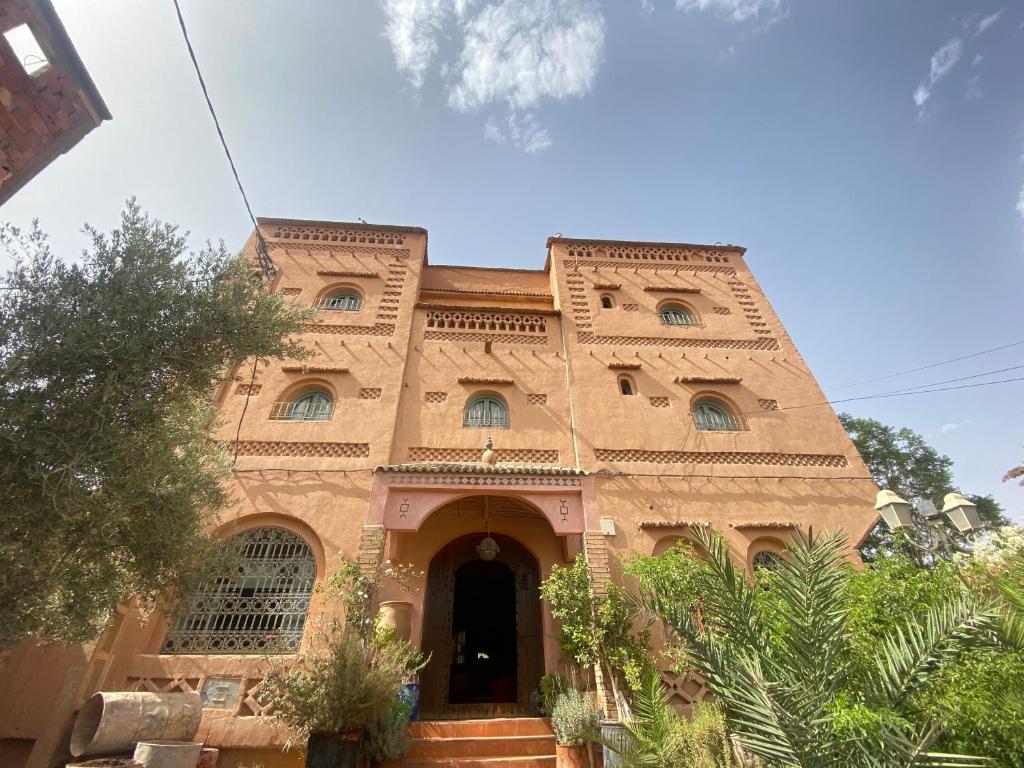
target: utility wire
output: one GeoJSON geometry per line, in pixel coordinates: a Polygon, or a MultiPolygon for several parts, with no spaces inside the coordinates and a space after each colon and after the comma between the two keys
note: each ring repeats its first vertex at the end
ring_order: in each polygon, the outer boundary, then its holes
{"type": "Polygon", "coordinates": [[[269,254],[269,250],[260,230],[240,178],[238,171],[231,154],[218,117],[213,105],[190,39],[178,0],[172,0],[175,8],[179,25],[207,105],[225,154],[247,211],[254,227],[257,244],[257,254],[262,274],[268,278],[272,278],[276,271],[269,254]]]}
{"type": "Polygon", "coordinates": [[[864,384],[885,380],[932,368],[938,367],[960,361],[977,357],[1017,346],[1024,345],[1024,340],[1016,342],[938,362],[886,375],[856,382],[837,387],[829,388],[829,391],[833,392],[864,384]]]}
{"type": "Polygon", "coordinates": [[[931,383],[908,387],[897,391],[898,392],[908,392],[925,388],[964,381],[1007,372],[1022,369],[1024,365],[1018,365],[1010,367],[961,377],[931,383]]]}

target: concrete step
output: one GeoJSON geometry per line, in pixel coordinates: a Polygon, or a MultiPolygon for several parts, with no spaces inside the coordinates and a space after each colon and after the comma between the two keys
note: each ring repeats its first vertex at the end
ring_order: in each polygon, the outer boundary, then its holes
{"type": "Polygon", "coordinates": [[[541,718],[492,718],[490,719],[430,721],[418,721],[410,724],[410,735],[415,739],[442,738],[498,737],[505,736],[553,736],[549,722],[541,718]]]}
{"type": "Polygon", "coordinates": [[[402,768],[439,768],[443,766],[447,768],[554,768],[556,764],[556,759],[553,754],[549,756],[475,758],[452,759],[448,758],[416,759],[403,758],[401,764],[402,768]]]}
{"type": "Polygon", "coordinates": [[[553,735],[543,735],[511,736],[479,736],[444,738],[431,737],[425,738],[413,738],[406,756],[409,759],[432,758],[448,758],[453,759],[470,758],[550,756],[555,754],[555,741],[553,735]]]}

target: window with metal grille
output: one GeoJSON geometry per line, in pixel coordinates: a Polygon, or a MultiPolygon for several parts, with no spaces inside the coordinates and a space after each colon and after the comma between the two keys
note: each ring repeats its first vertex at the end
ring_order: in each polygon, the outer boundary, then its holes
{"type": "Polygon", "coordinates": [[[702,431],[740,431],[742,427],[736,417],[723,407],[710,401],[700,401],[693,406],[693,413],[694,419],[698,429],[702,431]]]}
{"type": "Polygon", "coordinates": [[[469,401],[464,412],[464,427],[481,428],[498,428],[505,429],[509,428],[509,413],[508,408],[504,401],[495,396],[479,396],[469,401]]]}
{"type": "Polygon", "coordinates": [[[295,534],[280,528],[265,527],[249,530],[228,540],[237,545],[239,561],[234,569],[201,585],[188,607],[177,619],[164,640],[161,652],[171,654],[263,654],[296,652],[300,645],[316,577],[315,559],[309,546],[295,534]]]}
{"type": "Polygon", "coordinates": [[[341,292],[333,295],[323,300],[322,304],[322,308],[328,310],[351,311],[356,311],[360,309],[362,305],[362,298],[357,294],[350,292],[341,292]]]}
{"type": "Polygon", "coordinates": [[[779,554],[770,550],[761,550],[755,554],[752,560],[753,570],[755,571],[762,569],[775,570],[778,566],[781,558],[779,554]]]}
{"type": "Polygon", "coordinates": [[[291,401],[275,402],[271,414],[272,419],[296,421],[321,421],[330,420],[333,412],[333,400],[329,394],[319,390],[315,390],[303,394],[291,401]]]}
{"type": "Polygon", "coordinates": [[[678,326],[689,326],[696,325],[696,318],[691,312],[680,306],[676,305],[667,305],[660,310],[660,317],[662,324],[678,326]]]}

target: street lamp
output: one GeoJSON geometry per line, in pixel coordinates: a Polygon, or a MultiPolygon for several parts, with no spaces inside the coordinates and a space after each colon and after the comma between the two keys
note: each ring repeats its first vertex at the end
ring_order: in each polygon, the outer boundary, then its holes
{"type": "Polygon", "coordinates": [[[891,490],[881,490],[877,493],[875,508],[888,528],[895,533],[902,529],[906,530],[908,542],[916,549],[932,553],[945,552],[952,548],[953,543],[947,534],[943,516],[972,544],[974,537],[983,527],[974,504],[960,494],[954,492],[946,494],[941,513],[931,501],[923,500],[918,504],[918,510],[927,523],[928,537],[914,525],[910,510],[910,504],[891,490]]]}

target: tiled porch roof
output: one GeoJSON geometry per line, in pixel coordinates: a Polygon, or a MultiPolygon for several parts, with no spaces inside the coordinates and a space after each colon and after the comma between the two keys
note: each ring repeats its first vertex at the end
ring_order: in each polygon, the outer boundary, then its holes
{"type": "Polygon", "coordinates": [[[506,465],[495,465],[472,463],[421,462],[417,463],[382,465],[375,468],[373,472],[402,473],[463,474],[541,475],[586,475],[584,471],[573,468],[544,466],[506,465]]]}

